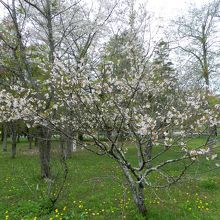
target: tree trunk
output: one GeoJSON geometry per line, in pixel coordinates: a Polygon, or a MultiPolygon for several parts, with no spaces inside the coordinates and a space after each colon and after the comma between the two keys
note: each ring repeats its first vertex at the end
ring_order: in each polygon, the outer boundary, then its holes
{"type": "Polygon", "coordinates": [[[17,134],[17,143],[20,143],[20,136],[21,135],[17,134]]]}
{"type": "Polygon", "coordinates": [[[64,135],[60,135],[60,153],[64,159],[66,159],[65,150],[65,140],[63,136],[64,135]]]}
{"type": "Polygon", "coordinates": [[[51,136],[50,131],[46,128],[42,126],[40,126],[37,128],[38,132],[38,144],[40,160],[41,172],[41,177],[44,178],[50,178],[51,174],[50,169],[50,159],[51,141],[51,136]]]}
{"type": "Polygon", "coordinates": [[[66,154],[66,158],[69,158],[71,156],[72,152],[75,152],[76,150],[76,141],[75,140],[67,139],[66,144],[66,150],[65,148],[66,154]]]}
{"type": "Polygon", "coordinates": [[[28,139],[29,145],[29,149],[32,149],[33,136],[29,134],[28,139]]]}
{"type": "Polygon", "coordinates": [[[138,211],[141,213],[145,220],[146,219],[147,219],[148,212],[146,206],[145,207],[144,194],[144,186],[142,182],[138,183],[138,181],[133,179],[130,173],[128,168],[123,166],[122,168],[123,170],[130,187],[132,196],[134,202],[137,207],[138,211]]]}
{"type": "Polygon", "coordinates": [[[11,137],[12,143],[11,154],[11,158],[15,158],[16,154],[16,149],[17,139],[16,126],[15,122],[12,122],[11,125],[11,137]]]}
{"type": "Polygon", "coordinates": [[[4,122],[2,132],[2,148],[3,152],[6,152],[7,150],[7,126],[4,122]]]}
{"type": "Polygon", "coordinates": [[[38,138],[36,136],[34,139],[34,145],[36,149],[38,146],[38,138]]]}
{"type": "Polygon", "coordinates": [[[83,135],[84,134],[80,133],[78,135],[79,142],[80,140],[82,142],[84,139],[83,135]]]}

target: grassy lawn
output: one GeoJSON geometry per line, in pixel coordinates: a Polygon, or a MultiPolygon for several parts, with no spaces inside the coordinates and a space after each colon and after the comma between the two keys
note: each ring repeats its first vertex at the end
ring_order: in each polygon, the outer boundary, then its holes
{"type": "MultiPolygon", "coordinates": [[[[111,220],[128,219],[133,220],[138,219],[142,219],[133,203],[128,187],[124,178],[116,163],[104,155],[101,157],[85,151],[80,151],[73,154],[72,158],[68,160],[69,173],[65,188],[55,208],[49,213],[47,207],[49,195],[51,196],[55,195],[62,181],[62,165],[54,152],[52,156],[52,168],[56,181],[52,182],[47,182],[39,179],[39,163],[36,149],[29,150],[27,143],[24,141],[18,144],[18,154],[16,159],[12,160],[9,153],[4,154],[0,153],[0,219],[20,220],[39,219],[43,220],[50,219],[101,219],[111,220]]],[[[149,219],[156,220],[189,220],[193,219],[216,220],[220,219],[220,169],[215,166],[215,161],[200,160],[199,163],[195,163],[188,171],[186,177],[177,184],[167,189],[146,189],[146,202],[149,212],[149,219]]],[[[165,155],[161,159],[174,157],[178,152],[174,150],[170,153],[165,155]]],[[[131,160],[135,163],[134,151],[131,147],[128,153],[131,160]]],[[[180,165],[168,167],[169,171],[175,173],[178,171],[180,165]]],[[[190,144],[192,145],[202,143],[202,139],[194,139],[190,144]]],[[[54,141],[53,147],[57,148],[57,143],[54,141]]],[[[160,177],[154,176],[154,181],[160,177]]]]}

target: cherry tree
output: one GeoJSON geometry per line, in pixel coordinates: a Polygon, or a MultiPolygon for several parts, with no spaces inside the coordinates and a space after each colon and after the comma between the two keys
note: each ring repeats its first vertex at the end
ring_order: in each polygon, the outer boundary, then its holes
{"type": "Polygon", "coordinates": [[[1,90],[0,95],[0,121],[7,121],[19,119],[33,126],[39,126],[58,132],[65,137],[76,140],[76,133],[84,134],[92,140],[91,144],[78,140],[81,147],[99,155],[106,155],[115,160],[123,172],[131,191],[134,202],[142,215],[146,216],[148,212],[145,202],[144,191],[150,187],[159,188],[168,187],[181,179],[189,167],[196,163],[199,157],[205,157],[209,159],[216,159],[216,152],[210,150],[209,141],[212,134],[210,133],[202,145],[188,146],[189,133],[195,133],[199,136],[210,127],[219,126],[220,122],[220,105],[209,106],[205,95],[198,93],[190,93],[184,92],[180,89],[176,80],[171,77],[167,77],[162,80],[155,71],[151,58],[151,44],[144,44],[143,53],[134,53],[140,49],[134,36],[138,36],[137,29],[133,28],[128,42],[124,48],[128,65],[123,68],[123,77],[115,69],[112,62],[107,63],[100,69],[102,55],[97,62],[93,62],[92,58],[82,59],[70,66],[67,60],[53,56],[53,64],[45,80],[41,82],[41,88],[47,88],[36,92],[35,87],[26,87],[22,85],[12,85],[9,90],[1,90]],[[174,174],[169,171],[169,167],[179,164],[179,173],[174,174]],[[100,140],[98,136],[100,130],[107,136],[105,141],[100,140]],[[135,162],[127,155],[132,150],[135,162]],[[46,108],[49,102],[51,108],[46,108]],[[132,148],[127,144],[132,142],[132,148]],[[158,175],[157,179],[151,177],[158,175]],[[173,150],[177,153],[172,154],[173,150]]]}
{"type": "MultiPolygon", "coordinates": [[[[174,81],[166,79],[162,83],[142,59],[133,58],[132,53],[134,49],[132,44],[128,45],[129,59],[132,64],[132,68],[127,71],[123,78],[115,74],[110,63],[106,70],[100,72],[98,66],[95,72],[90,72],[83,64],[80,71],[70,70],[64,64],[57,60],[54,64],[53,69],[50,75],[50,83],[46,81],[44,85],[48,84],[54,92],[54,97],[56,101],[53,106],[58,116],[57,118],[50,117],[52,111],[46,111],[42,112],[39,108],[43,108],[46,104],[46,100],[41,100],[31,91],[24,91],[24,96],[16,100],[14,96],[11,96],[1,93],[1,101],[5,102],[5,107],[1,108],[2,115],[6,119],[10,117],[19,118],[53,129],[68,137],[72,134],[66,133],[67,126],[71,131],[83,133],[93,140],[93,144],[89,145],[84,142],[80,143],[82,147],[90,151],[99,155],[107,155],[117,162],[124,173],[130,187],[134,201],[140,212],[144,215],[148,214],[144,202],[144,189],[150,187],[167,187],[178,181],[185,173],[188,167],[197,161],[197,158],[203,156],[212,159],[216,157],[207,144],[210,136],[207,137],[207,141],[200,146],[188,147],[187,142],[189,141],[188,132],[195,132],[199,135],[203,133],[207,128],[207,123],[211,126],[219,125],[219,114],[220,106],[217,105],[213,108],[203,108],[207,105],[205,97],[200,94],[188,94],[183,95],[174,81]],[[127,144],[129,142],[133,143],[133,148],[137,150],[135,154],[136,162],[131,162],[127,156],[127,152],[130,150],[127,144]],[[167,168],[172,165],[175,166],[179,164],[181,168],[178,175],[171,174],[167,168]],[[96,134],[99,130],[106,134],[107,141],[101,141],[96,134]],[[160,181],[156,182],[150,177],[155,174],[159,175],[160,181]],[[167,96],[168,103],[160,102],[160,97],[167,96]],[[169,159],[161,160],[163,154],[167,154],[169,159]],[[177,153],[175,157],[168,152],[176,151],[177,153]],[[173,88],[177,91],[175,94],[168,91],[173,88]],[[153,149],[149,158],[149,147],[153,149]],[[164,126],[164,120],[166,120],[166,126],[164,126]],[[8,116],[4,113],[8,112],[8,116]]],[[[73,134],[70,138],[75,138],[73,134]]],[[[21,90],[21,88],[12,88],[17,89],[21,90]]]]}
{"type": "MultiPolygon", "coordinates": [[[[55,57],[71,67],[78,68],[82,59],[86,60],[88,52],[97,34],[101,31],[104,24],[108,19],[111,13],[104,16],[104,14],[100,7],[97,12],[91,15],[85,6],[78,1],[71,2],[53,1],[43,0],[45,1],[28,1],[28,0],[16,2],[13,0],[11,2],[1,1],[0,2],[7,10],[9,15],[12,33],[9,33],[9,37],[3,33],[0,38],[6,46],[8,52],[6,53],[7,59],[9,56],[15,61],[12,72],[16,76],[16,83],[9,85],[6,90],[10,92],[10,86],[14,88],[21,88],[17,95],[23,98],[22,90],[28,91],[30,89],[43,103],[44,108],[40,104],[39,109],[43,112],[50,112],[50,117],[56,118],[56,110],[51,105],[56,102],[53,89],[49,84],[50,78],[50,73],[54,64],[55,57]],[[48,83],[46,85],[44,81],[48,83]]],[[[36,135],[39,149],[41,165],[41,175],[44,179],[50,177],[50,160],[51,138],[52,132],[46,127],[39,124],[36,127],[36,135]]],[[[4,67],[8,67],[11,65],[2,59],[4,67]]],[[[12,119],[7,121],[11,121],[20,119],[12,119]]]]}

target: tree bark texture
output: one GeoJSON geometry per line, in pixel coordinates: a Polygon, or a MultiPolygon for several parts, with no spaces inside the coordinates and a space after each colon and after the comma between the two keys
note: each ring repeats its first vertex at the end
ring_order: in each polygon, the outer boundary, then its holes
{"type": "Polygon", "coordinates": [[[42,126],[40,126],[37,128],[38,132],[38,136],[37,141],[39,152],[40,159],[41,173],[41,177],[44,178],[50,178],[51,174],[50,165],[50,160],[51,142],[51,135],[50,131],[46,128],[42,126]]]}

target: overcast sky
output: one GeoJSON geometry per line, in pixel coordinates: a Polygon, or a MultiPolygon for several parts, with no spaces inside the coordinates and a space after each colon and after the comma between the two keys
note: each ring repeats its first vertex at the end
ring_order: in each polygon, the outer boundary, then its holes
{"type": "MultiPolygon", "coordinates": [[[[166,19],[172,18],[174,16],[180,13],[186,6],[187,5],[191,3],[200,4],[203,2],[207,1],[209,0],[149,0],[148,1],[149,10],[154,12],[157,17],[163,17],[166,19]]],[[[0,17],[4,16],[2,15],[4,14],[2,5],[0,3],[0,17]]],[[[136,1],[142,2],[146,2],[147,0],[138,0],[136,1]]],[[[6,2],[8,1],[6,0],[5,0],[6,2]]],[[[93,0],[89,0],[91,1],[93,0]]]]}

